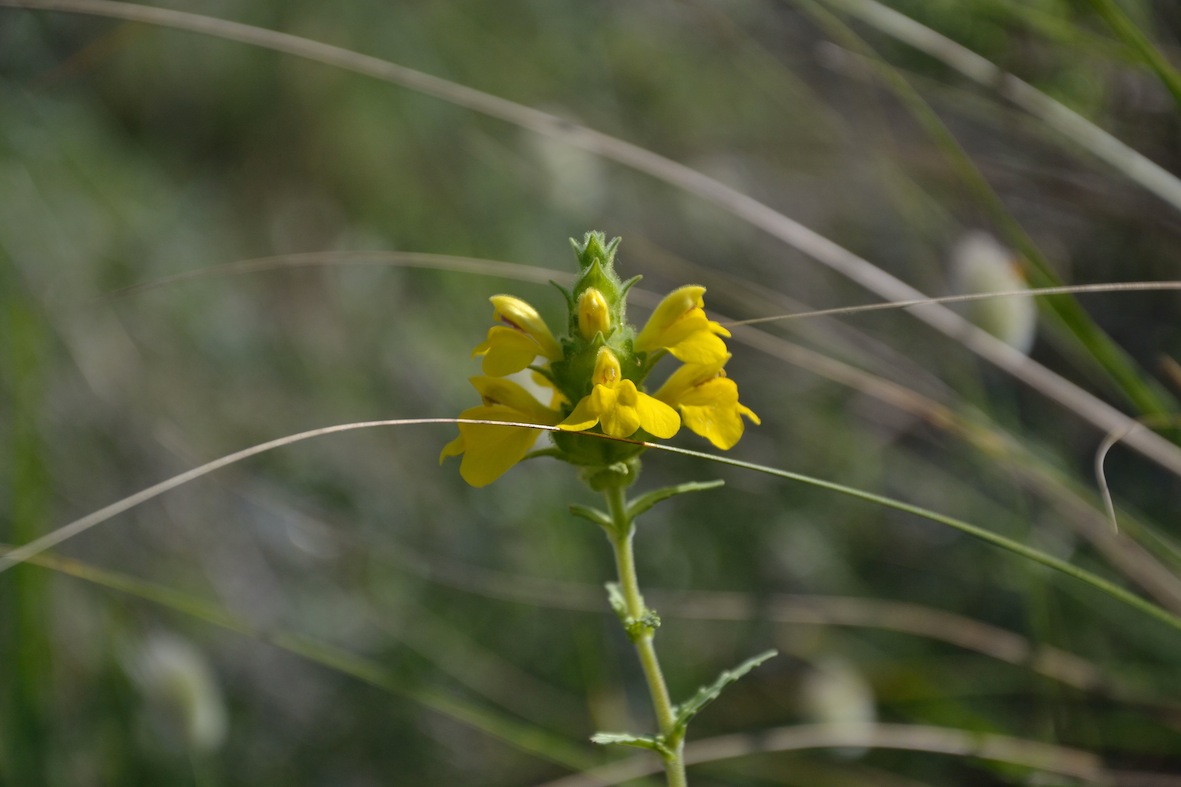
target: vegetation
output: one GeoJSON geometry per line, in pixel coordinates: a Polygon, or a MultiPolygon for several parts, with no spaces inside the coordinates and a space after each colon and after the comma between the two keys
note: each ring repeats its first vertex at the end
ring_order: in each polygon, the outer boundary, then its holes
{"type": "Polygon", "coordinates": [[[659,655],[673,700],[686,700],[756,652],[780,651],[717,696],[705,690],[684,743],[691,785],[1181,784],[1176,655],[1181,638],[1178,244],[1181,233],[1181,11],[1169,0],[790,0],[778,3],[254,3],[155,8],[94,0],[0,0],[0,543],[17,550],[0,561],[0,783],[18,785],[659,784],[658,754],[592,743],[595,732],[656,732],[642,671],[603,590],[615,557],[585,516],[597,499],[561,462],[530,458],[479,489],[436,460],[475,398],[469,382],[499,292],[524,298],[551,327],[567,324],[563,295],[579,272],[566,241],[593,229],[624,238],[615,261],[637,327],[678,286],[704,286],[710,316],[728,329],[726,370],[759,420],[724,454],[687,429],[646,454],[633,496],[692,482],[726,483],[666,500],[639,519],[634,556],[648,606],[659,615],[659,655]],[[1000,291],[1007,295],[935,305],[912,301],[1000,291]]]}

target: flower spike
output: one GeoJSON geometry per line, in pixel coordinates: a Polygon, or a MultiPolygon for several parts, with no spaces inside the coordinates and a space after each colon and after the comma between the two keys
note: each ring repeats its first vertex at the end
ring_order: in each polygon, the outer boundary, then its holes
{"type": "MultiPolygon", "coordinates": [[[[567,312],[562,333],[556,337],[533,305],[504,293],[491,297],[496,322],[472,354],[482,359],[483,375],[470,380],[484,401],[460,414],[464,419],[558,426],[545,453],[584,469],[584,480],[619,485],[621,467],[634,479],[643,440],[669,439],[684,426],[724,450],[738,443],[747,422],[760,423],[757,415],[739,401],[737,386],[722,370],[730,356],[723,340],[731,335],[723,326],[707,317],[703,304],[704,286],[682,286],[665,297],[639,333],[626,317],[627,293],[639,277],[622,280],[615,270],[619,241],[591,231],[580,242],[572,241],[580,272],[570,289],[558,287],[565,296],[567,312]],[[647,392],[644,382],[666,353],[683,363],[653,395],[647,392]],[[531,370],[535,380],[548,394],[532,393],[521,385],[524,370],[531,370]],[[579,433],[591,432],[617,438],[636,438],[628,442],[584,439],[579,433]]],[[[488,424],[460,424],[458,436],[443,448],[440,460],[459,455],[461,476],[472,486],[483,486],[498,478],[532,451],[541,430],[527,426],[511,427],[488,424]]]]}

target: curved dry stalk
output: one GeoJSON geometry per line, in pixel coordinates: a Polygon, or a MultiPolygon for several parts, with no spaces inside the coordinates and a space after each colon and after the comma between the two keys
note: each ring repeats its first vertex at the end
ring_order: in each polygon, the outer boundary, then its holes
{"type": "MultiPolygon", "coordinates": [[[[227,455],[174,476],[53,530],[41,537],[0,555],[0,574],[5,571],[115,516],[158,496],[215,471],[243,460],[290,444],[317,437],[368,428],[428,424],[453,424],[459,421],[454,418],[425,418],[421,419],[397,419],[350,423],[315,429],[274,439],[227,455]]],[[[518,426],[534,426],[524,424],[518,426]]]]}
{"type": "MultiPolygon", "coordinates": [[[[933,726],[892,724],[825,724],[781,727],[752,734],[725,735],[688,744],[685,749],[685,761],[690,765],[710,763],[758,754],[844,747],[891,749],[949,755],[1017,765],[1048,773],[1075,778],[1089,783],[1118,784],[1117,773],[1106,769],[1098,756],[1091,752],[1014,737],[933,726]]],[[[606,787],[658,772],[661,766],[657,758],[642,755],[545,783],[537,787],[606,787]]],[[[1181,776],[1137,774],[1152,779],[1153,785],[1181,785],[1181,776]]]]}
{"type": "Polygon", "coordinates": [[[231,276],[268,271],[312,267],[408,267],[501,277],[519,281],[542,283],[572,279],[575,274],[517,263],[465,256],[405,251],[341,251],[330,250],[279,255],[242,260],[193,269],[117,289],[100,296],[103,300],[128,296],[185,282],[221,276],[231,276]]]}
{"type": "Polygon", "coordinates": [[[1106,457],[1112,448],[1125,439],[1136,429],[1154,426],[1174,426],[1181,422],[1181,416],[1166,417],[1149,415],[1138,418],[1126,427],[1108,433],[1096,451],[1094,459],[1094,474],[1113,532],[1118,534],[1119,526],[1114,503],[1106,477],[1105,468],[1106,457]]]}
{"type": "MultiPolygon", "coordinates": [[[[482,91],[371,56],[289,34],[212,17],[109,0],[0,0],[0,6],[105,16],[208,35],[293,55],[396,84],[566,143],[644,173],[705,200],[771,235],[887,300],[926,300],[920,291],[835,242],[740,191],[687,166],[633,144],[551,114],[482,91]]],[[[908,312],[989,362],[1085,419],[1104,433],[1125,427],[1131,420],[1122,412],[971,324],[953,312],[938,304],[908,308],[908,312]]],[[[1181,478],[1181,448],[1152,432],[1135,432],[1126,439],[1129,446],[1181,478]]],[[[981,58],[991,75],[997,68],[981,58]]],[[[1176,205],[1181,206],[1180,184],[1176,205]]],[[[1056,104],[1061,113],[1070,111],[1056,104]]]]}
{"type": "Polygon", "coordinates": [[[1181,290],[1181,281],[1152,281],[1148,282],[1126,282],[1060,286],[941,296],[905,301],[865,304],[723,322],[724,327],[745,326],[805,318],[841,316],[896,309],[902,309],[933,304],[949,304],[1015,297],[1035,297],[1066,294],[1157,291],[1181,290]]]}

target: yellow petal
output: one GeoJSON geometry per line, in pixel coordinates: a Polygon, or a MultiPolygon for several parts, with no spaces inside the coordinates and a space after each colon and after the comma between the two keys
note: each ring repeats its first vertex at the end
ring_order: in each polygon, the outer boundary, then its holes
{"type": "Polygon", "coordinates": [[[639,391],[636,406],[641,428],[658,438],[665,439],[673,437],[679,430],[681,423],[681,418],[673,408],[657,399],[639,391]]]}
{"type": "Polygon", "coordinates": [[[499,377],[477,376],[469,380],[484,400],[486,406],[501,405],[515,413],[514,417],[498,420],[514,420],[549,425],[556,424],[561,417],[557,411],[547,407],[540,402],[526,389],[512,380],[499,377]]]}
{"type": "Polygon", "coordinates": [[[462,455],[465,445],[462,433],[445,445],[440,453],[439,460],[441,466],[446,458],[462,455]]]}
{"type": "Polygon", "coordinates": [[[697,285],[688,285],[677,289],[663,299],[635,339],[634,346],[637,351],[650,351],[664,346],[659,340],[660,335],[685,314],[694,308],[702,308],[705,288],[697,285]]]}
{"type": "Polygon", "coordinates": [[[485,375],[506,376],[527,368],[541,352],[540,345],[533,337],[514,328],[503,326],[493,326],[489,330],[485,341],[473,349],[473,357],[484,355],[482,366],[485,375]]]}
{"type": "Polygon", "coordinates": [[[497,479],[514,465],[523,459],[535,443],[539,434],[538,430],[512,427],[499,427],[483,425],[465,425],[469,432],[466,437],[471,446],[464,452],[460,467],[461,477],[473,487],[482,487],[497,479]]]}
{"type": "MultiPolygon", "coordinates": [[[[518,427],[500,426],[481,424],[459,424],[460,436],[444,449],[444,456],[452,456],[462,449],[460,473],[465,481],[475,487],[485,486],[495,480],[524,457],[536,442],[540,430],[518,427]]],[[[460,418],[500,421],[523,421],[519,412],[502,405],[472,407],[460,414],[460,418]]]]}
{"type": "MultiPolygon", "coordinates": [[[[451,456],[462,455],[460,472],[465,481],[473,486],[484,486],[496,479],[525,456],[537,440],[539,430],[522,427],[513,427],[484,424],[459,424],[459,436],[445,446],[440,455],[440,462],[451,456]]],[[[484,400],[484,404],[466,410],[459,416],[465,419],[522,422],[551,425],[560,420],[560,413],[539,403],[526,389],[513,381],[498,377],[471,377],[471,382],[484,400]]]]}
{"type": "Polygon", "coordinates": [[[640,426],[640,416],[636,406],[639,394],[633,382],[629,380],[624,380],[613,389],[601,385],[596,387],[591,396],[593,401],[598,393],[601,410],[599,418],[600,425],[604,433],[616,437],[630,437],[640,426]]]}
{"type": "Polygon", "coordinates": [[[723,362],[730,356],[720,335],[730,336],[720,324],[708,320],[703,312],[699,310],[688,315],[665,332],[661,338],[662,344],[673,356],[686,363],[697,364],[713,364],[723,362]]]}
{"type": "Polygon", "coordinates": [[[728,450],[738,442],[744,432],[743,415],[756,423],[760,423],[757,415],[747,407],[739,403],[737,385],[727,377],[715,377],[690,389],[679,397],[677,402],[685,427],[704,437],[721,450],[728,450]]]}
{"type": "Polygon", "coordinates": [[[704,311],[702,295],[705,289],[698,286],[686,286],[675,291],[664,299],[635,340],[633,346],[638,351],[649,352],[658,349],[665,349],[683,362],[703,364],[724,361],[728,355],[723,341],[718,337],[729,337],[729,332],[717,322],[709,320],[704,311]]]}
{"type": "Polygon", "coordinates": [[[567,418],[557,425],[564,431],[585,431],[592,428],[598,423],[599,417],[597,413],[593,411],[591,404],[591,397],[587,396],[582,399],[567,418]]]}
{"type": "Polygon", "coordinates": [[[744,424],[736,410],[725,410],[712,407],[690,406],[681,406],[681,415],[687,428],[708,440],[719,449],[728,450],[739,441],[744,431],[744,424]]]}
{"type": "Polygon", "coordinates": [[[715,363],[707,364],[686,364],[678,367],[659,389],[652,396],[674,407],[679,403],[679,399],[687,393],[695,386],[719,376],[724,376],[723,367],[729,356],[715,363]]]}
{"type": "Polygon", "coordinates": [[[494,319],[503,320],[511,326],[524,332],[537,341],[542,354],[552,361],[562,358],[562,350],[549,328],[535,308],[521,299],[508,295],[495,295],[490,299],[494,307],[494,319]]]}

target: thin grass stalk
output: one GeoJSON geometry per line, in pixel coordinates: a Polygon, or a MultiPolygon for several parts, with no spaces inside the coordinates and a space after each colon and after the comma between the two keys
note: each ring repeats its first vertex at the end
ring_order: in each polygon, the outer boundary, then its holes
{"type": "Polygon", "coordinates": [[[1090,0],[1092,6],[1107,23],[1120,39],[1139,56],[1142,61],[1155,73],[1173,97],[1179,108],[1181,108],[1181,74],[1119,5],[1113,0],[1090,0]]]}

